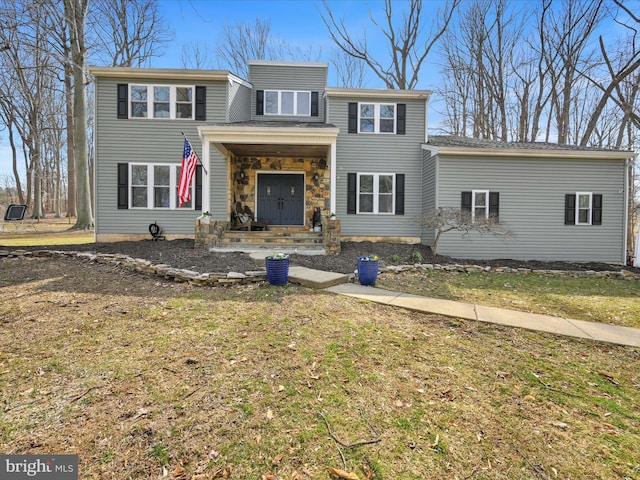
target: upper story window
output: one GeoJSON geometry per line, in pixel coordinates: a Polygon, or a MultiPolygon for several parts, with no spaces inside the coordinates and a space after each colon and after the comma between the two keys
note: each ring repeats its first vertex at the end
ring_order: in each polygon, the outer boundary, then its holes
{"type": "Polygon", "coordinates": [[[392,134],[405,135],[407,126],[406,111],[406,104],[402,103],[358,102],[348,102],[348,133],[353,134],[365,133],[366,134],[392,134]]]}
{"type": "Polygon", "coordinates": [[[271,115],[311,116],[311,91],[294,91],[264,90],[264,115],[271,115]]]}
{"type": "Polygon", "coordinates": [[[155,118],[178,119],[194,119],[194,86],[164,86],[142,85],[130,85],[130,118],[155,118]]]}
{"type": "Polygon", "coordinates": [[[395,116],[396,104],[366,103],[359,103],[359,110],[360,114],[359,121],[359,133],[395,133],[395,127],[396,123],[395,116]]]}

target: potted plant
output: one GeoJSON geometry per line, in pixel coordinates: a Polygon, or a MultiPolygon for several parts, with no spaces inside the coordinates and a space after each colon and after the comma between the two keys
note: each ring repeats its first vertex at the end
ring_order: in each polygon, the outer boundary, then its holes
{"type": "Polygon", "coordinates": [[[337,220],[337,216],[336,213],[332,212],[331,212],[328,217],[329,220],[337,220]]]}
{"type": "Polygon", "coordinates": [[[266,257],[265,258],[265,264],[268,282],[272,285],[286,285],[288,281],[289,261],[289,255],[282,253],[275,253],[266,257]]]}
{"type": "Polygon", "coordinates": [[[200,218],[201,223],[206,224],[210,223],[210,212],[208,211],[204,211],[199,218],[200,218]]]}
{"type": "Polygon", "coordinates": [[[363,285],[375,285],[379,264],[379,260],[377,255],[369,255],[367,256],[361,256],[357,258],[358,264],[357,269],[359,282],[363,285]]]}

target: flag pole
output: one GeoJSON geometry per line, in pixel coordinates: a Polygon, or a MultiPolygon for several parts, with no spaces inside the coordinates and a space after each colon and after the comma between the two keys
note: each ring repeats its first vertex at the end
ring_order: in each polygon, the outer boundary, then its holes
{"type": "MultiPolygon", "coordinates": [[[[199,163],[203,170],[206,175],[208,175],[208,173],[201,160],[199,156],[197,156],[198,160],[199,163]]],[[[181,133],[183,136],[189,143],[190,145],[190,142],[184,133],[185,132],[181,132],[181,133]]]]}

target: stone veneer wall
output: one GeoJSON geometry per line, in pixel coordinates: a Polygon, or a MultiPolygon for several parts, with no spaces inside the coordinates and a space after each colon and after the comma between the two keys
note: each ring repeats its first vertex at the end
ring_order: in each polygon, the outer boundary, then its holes
{"type": "Polygon", "coordinates": [[[256,212],[256,172],[267,173],[271,171],[291,171],[292,173],[305,172],[305,226],[311,226],[314,209],[318,206],[323,214],[328,216],[330,207],[330,178],[329,167],[325,158],[273,157],[240,157],[232,156],[231,164],[232,180],[232,197],[230,201],[241,202],[243,206],[249,206],[254,213],[256,212]],[[318,179],[313,178],[317,172],[318,179]],[[240,175],[244,171],[244,178],[240,175]]]}

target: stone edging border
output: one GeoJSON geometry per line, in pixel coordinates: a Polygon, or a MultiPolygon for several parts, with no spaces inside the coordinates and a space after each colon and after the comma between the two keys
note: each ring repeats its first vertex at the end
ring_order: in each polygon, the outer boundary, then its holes
{"type": "Polygon", "coordinates": [[[177,282],[202,286],[213,285],[246,284],[266,280],[266,270],[249,271],[242,273],[237,272],[219,273],[202,273],[190,270],[174,268],[167,264],[156,264],[144,259],[135,258],[122,254],[106,254],[86,252],[51,250],[36,250],[32,251],[20,250],[12,251],[0,250],[0,258],[41,257],[57,257],[78,258],[93,263],[99,263],[122,267],[144,274],[155,275],[177,282]]]}
{"type": "MultiPolygon", "coordinates": [[[[140,273],[160,276],[168,280],[202,286],[215,285],[247,284],[266,280],[266,270],[248,271],[244,273],[236,272],[217,273],[213,272],[203,273],[185,269],[174,268],[167,264],[154,264],[148,260],[135,258],[122,254],[107,254],[73,251],[49,250],[18,250],[12,251],[0,250],[0,258],[39,257],[60,257],[77,258],[92,262],[123,267],[140,273]]],[[[429,264],[414,264],[412,265],[388,266],[380,268],[380,273],[424,272],[430,270],[459,273],[472,273],[545,274],[580,278],[587,277],[616,278],[640,281],[640,275],[623,269],[619,271],[567,270],[548,270],[521,268],[499,267],[455,264],[451,265],[429,264]]]]}
{"type": "Polygon", "coordinates": [[[627,280],[640,280],[640,275],[623,269],[616,271],[573,270],[532,269],[528,268],[495,267],[487,266],[455,264],[451,265],[429,264],[416,264],[412,265],[390,266],[380,268],[380,272],[400,273],[405,272],[418,272],[428,270],[433,270],[460,273],[492,273],[501,274],[505,273],[512,274],[545,274],[580,278],[587,277],[614,278],[623,278],[627,280]]]}

